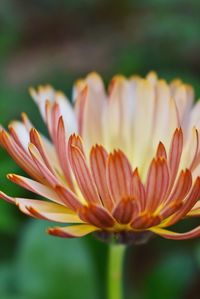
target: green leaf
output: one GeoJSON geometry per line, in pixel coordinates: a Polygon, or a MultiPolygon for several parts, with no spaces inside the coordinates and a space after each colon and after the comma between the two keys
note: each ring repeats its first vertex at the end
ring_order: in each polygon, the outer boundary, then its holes
{"type": "Polygon", "coordinates": [[[27,298],[48,299],[53,299],[57,298],[62,299],[70,298],[77,299],[84,298],[91,299],[95,299],[99,298],[97,288],[97,275],[91,253],[85,239],[62,239],[45,235],[45,228],[53,225],[43,221],[34,221],[26,228],[25,232],[22,232],[23,236],[19,252],[17,267],[16,283],[19,289],[21,294],[27,298]]]}

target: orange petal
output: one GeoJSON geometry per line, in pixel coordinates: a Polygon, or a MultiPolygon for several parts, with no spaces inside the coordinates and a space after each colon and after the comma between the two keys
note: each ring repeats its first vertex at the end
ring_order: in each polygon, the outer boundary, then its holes
{"type": "Polygon", "coordinates": [[[101,203],[94,181],[92,177],[89,169],[86,163],[85,157],[81,151],[77,146],[72,145],[71,148],[71,165],[73,172],[75,176],[80,189],[82,193],[86,200],[90,203],[101,203]]]}
{"type": "Polygon", "coordinates": [[[194,206],[191,211],[186,215],[190,217],[195,217],[200,216],[200,199],[194,206]]]}
{"type": "Polygon", "coordinates": [[[90,155],[90,162],[92,174],[100,196],[104,206],[110,210],[113,208],[113,202],[108,189],[106,178],[106,164],[108,156],[107,152],[106,151],[103,147],[104,146],[97,145],[96,146],[92,148],[90,155]]]}
{"type": "Polygon", "coordinates": [[[140,178],[137,167],[136,169],[133,173],[131,183],[131,197],[135,198],[136,201],[137,199],[139,210],[140,212],[144,210],[145,208],[146,198],[145,189],[143,184],[140,178]]]}
{"type": "Polygon", "coordinates": [[[161,220],[162,219],[158,216],[154,216],[149,214],[146,214],[139,216],[132,221],[131,225],[133,229],[139,229],[143,230],[156,225],[160,224],[161,220]]]}
{"type": "Polygon", "coordinates": [[[29,150],[34,162],[41,174],[47,181],[50,185],[54,186],[59,183],[59,182],[56,176],[53,174],[52,173],[45,164],[39,152],[35,146],[31,142],[29,145],[29,150]]]}
{"type": "Polygon", "coordinates": [[[158,159],[153,159],[153,160],[150,166],[147,178],[146,189],[146,211],[150,213],[155,211],[159,206],[166,194],[168,188],[169,182],[169,174],[168,170],[167,161],[163,158],[156,158],[158,159]]]}
{"type": "Polygon", "coordinates": [[[156,228],[152,228],[149,230],[163,237],[168,239],[179,240],[185,240],[200,237],[200,226],[198,226],[198,227],[188,232],[184,233],[178,233],[167,230],[161,228],[155,227],[156,228]]]}
{"type": "Polygon", "coordinates": [[[67,142],[67,138],[64,124],[63,117],[61,116],[58,123],[57,134],[56,138],[57,140],[55,145],[57,150],[59,161],[64,174],[67,182],[71,190],[74,190],[73,182],[72,179],[70,166],[69,162],[68,151],[67,146],[68,148],[67,142]]]}
{"type": "Polygon", "coordinates": [[[48,233],[51,235],[52,235],[65,238],[71,238],[82,237],[95,231],[99,230],[98,228],[90,225],[86,225],[82,224],[84,225],[77,225],[65,227],[57,227],[48,229],[48,233]]]}
{"type": "Polygon", "coordinates": [[[79,214],[79,215],[82,220],[95,226],[101,228],[106,228],[111,227],[113,226],[115,221],[114,220],[110,213],[105,209],[103,207],[92,205],[88,205],[90,206],[84,206],[78,210],[79,214]]]}
{"type": "MultiPolygon", "coordinates": [[[[192,183],[192,177],[191,172],[187,169],[184,171],[182,170],[177,181],[175,186],[174,189],[169,197],[168,199],[167,197],[166,203],[178,203],[182,202],[182,201],[188,193],[191,187],[192,183]]],[[[167,207],[168,205],[164,206],[167,207]]]]}
{"type": "Polygon", "coordinates": [[[134,214],[134,210],[138,211],[138,209],[137,204],[135,200],[131,198],[124,198],[126,199],[122,199],[115,208],[112,214],[113,214],[113,216],[117,221],[118,222],[122,224],[128,224],[132,220],[135,213],[134,214]]]}
{"type": "Polygon", "coordinates": [[[43,219],[57,222],[68,223],[83,223],[83,221],[71,210],[63,206],[54,203],[38,200],[27,199],[21,198],[16,198],[16,205],[18,205],[20,210],[24,213],[30,216],[43,219]]]}
{"type": "Polygon", "coordinates": [[[169,165],[171,177],[171,182],[175,182],[174,181],[176,177],[179,166],[180,161],[183,147],[183,134],[181,128],[179,128],[175,130],[172,140],[169,155],[169,165]]]}
{"type": "Polygon", "coordinates": [[[167,155],[165,147],[163,143],[161,142],[160,141],[157,149],[156,156],[158,158],[163,158],[167,159],[167,155]]]}
{"type": "Polygon", "coordinates": [[[6,149],[9,154],[24,171],[35,178],[36,178],[42,181],[43,180],[40,173],[37,168],[34,164],[29,154],[24,151],[11,137],[5,130],[0,130],[0,144],[6,149]]]}
{"type": "Polygon", "coordinates": [[[118,202],[123,198],[129,197],[130,195],[131,188],[132,170],[131,166],[128,160],[121,150],[117,150],[119,151],[114,151],[114,153],[109,155],[108,159],[107,170],[107,180],[110,192],[114,201],[117,203],[118,202]]]}
{"type": "Polygon", "coordinates": [[[59,197],[61,198],[62,202],[66,204],[67,206],[76,211],[76,210],[82,206],[82,205],[78,198],[72,191],[67,188],[60,185],[58,185],[54,188],[59,197]]]}
{"type": "Polygon", "coordinates": [[[171,218],[170,217],[168,222],[167,220],[164,224],[165,228],[166,226],[170,226],[174,224],[178,221],[186,216],[192,209],[199,198],[200,196],[200,178],[199,176],[196,180],[192,189],[186,198],[182,206],[178,211],[178,212],[174,214],[171,218]]]}
{"type": "Polygon", "coordinates": [[[30,191],[40,195],[48,199],[49,199],[58,203],[63,203],[59,197],[53,189],[36,181],[30,179],[25,177],[13,174],[10,174],[7,176],[9,180],[22,187],[30,191]]]}
{"type": "Polygon", "coordinates": [[[35,128],[32,128],[30,132],[30,142],[35,145],[35,146],[40,154],[45,164],[50,171],[51,172],[55,175],[54,169],[53,168],[51,164],[51,162],[48,157],[48,155],[46,151],[42,140],[39,134],[35,128]]]}

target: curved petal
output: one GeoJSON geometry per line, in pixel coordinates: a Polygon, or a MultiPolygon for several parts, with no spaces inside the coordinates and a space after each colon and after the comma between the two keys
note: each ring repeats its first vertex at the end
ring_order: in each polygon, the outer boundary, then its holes
{"type": "Polygon", "coordinates": [[[86,225],[82,224],[84,225],[77,225],[65,227],[57,227],[48,229],[48,233],[51,235],[52,235],[64,238],[73,238],[82,237],[95,231],[100,230],[96,227],[91,225],[86,225]]]}
{"type": "Polygon", "coordinates": [[[32,216],[36,218],[39,218],[52,221],[64,223],[83,223],[83,221],[71,210],[63,206],[53,203],[45,201],[21,198],[16,198],[15,200],[16,204],[22,212],[30,216],[32,216]]]}
{"type": "Polygon", "coordinates": [[[185,240],[200,237],[200,226],[198,226],[198,227],[188,232],[184,233],[178,233],[167,230],[160,228],[152,228],[149,230],[167,239],[180,240],[185,240]]]}
{"type": "Polygon", "coordinates": [[[14,174],[10,174],[7,176],[9,180],[22,187],[32,192],[40,195],[46,198],[61,204],[63,204],[63,202],[62,201],[54,190],[54,189],[47,186],[31,179],[21,176],[14,174]]]}

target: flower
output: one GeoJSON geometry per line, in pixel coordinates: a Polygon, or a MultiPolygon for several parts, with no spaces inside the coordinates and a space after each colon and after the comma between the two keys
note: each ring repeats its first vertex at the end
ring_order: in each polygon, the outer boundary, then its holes
{"type": "Polygon", "coordinates": [[[81,237],[93,232],[133,236],[142,235],[149,232],[167,238],[181,240],[200,236],[200,226],[184,233],[176,233],[166,228],[187,217],[200,216],[200,154],[199,133],[198,129],[200,125],[200,101],[193,105],[194,94],[192,87],[177,79],[168,84],[162,79],[158,79],[155,73],[151,72],[144,79],[134,75],[128,79],[122,76],[117,76],[112,79],[106,94],[104,85],[99,75],[91,72],[87,77],[76,82],[73,91],[74,108],[62,92],[56,91],[50,86],[41,86],[36,89],[30,88],[30,94],[38,106],[43,119],[48,129],[50,140],[38,132],[31,123],[26,114],[22,113],[22,122],[14,121],[9,125],[9,133],[1,128],[0,143],[18,164],[32,179],[9,173],[8,178],[13,182],[49,200],[15,198],[7,195],[1,191],[1,197],[9,202],[16,204],[23,213],[34,217],[72,225],[51,228],[47,231],[52,235],[63,237],[81,237]]]}

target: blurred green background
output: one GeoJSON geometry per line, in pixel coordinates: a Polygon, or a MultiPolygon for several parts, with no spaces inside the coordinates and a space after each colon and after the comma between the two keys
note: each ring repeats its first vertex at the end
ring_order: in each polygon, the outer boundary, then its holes
{"type": "MultiPolygon", "coordinates": [[[[101,73],[107,82],[110,77],[116,73],[132,74],[137,73],[144,75],[150,70],[154,70],[168,79],[179,76],[196,87],[196,99],[200,94],[200,1],[196,0],[185,1],[181,0],[136,0],[70,0],[66,1],[42,0],[0,0],[0,122],[6,126],[11,119],[19,119],[22,111],[26,111],[38,128],[43,129],[43,125],[36,107],[28,95],[28,86],[49,83],[71,95],[73,79],[83,76],[88,72],[95,70],[101,73]]],[[[93,236],[75,240],[58,239],[46,235],[45,230],[50,224],[46,222],[33,220],[23,215],[14,207],[1,201],[0,206],[0,299],[81,299],[105,299],[107,245],[95,240],[93,236]]],[[[129,247],[126,260],[126,299],[198,299],[200,292],[200,240],[180,241],[173,241],[155,238],[148,245],[137,247],[129,247]]],[[[0,150],[0,187],[12,195],[29,196],[31,195],[6,180],[5,175],[10,172],[22,173],[4,151],[0,150]]],[[[198,219],[188,225],[198,224],[198,219]]],[[[184,228],[181,224],[180,229],[184,228]]]]}

